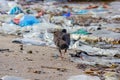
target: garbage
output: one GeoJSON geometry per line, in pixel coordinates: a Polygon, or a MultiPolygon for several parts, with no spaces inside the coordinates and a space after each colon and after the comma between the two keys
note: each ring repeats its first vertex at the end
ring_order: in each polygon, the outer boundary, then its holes
{"type": "Polygon", "coordinates": [[[72,25],[72,24],[71,20],[69,20],[62,16],[55,16],[51,18],[51,23],[53,23],[64,27],[65,26],[66,27],[67,26],[71,27],[72,25]]]}
{"type": "Polygon", "coordinates": [[[93,57],[91,53],[91,56],[85,55],[86,54],[82,55],[81,53],[80,57],[75,57],[71,58],[71,61],[78,63],[80,63],[90,65],[100,64],[101,65],[108,65],[114,63],[119,64],[120,63],[120,59],[118,59],[110,57],[104,57],[104,55],[102,56],[97,55],[99,56],[96,55],[95,57],[93,54],[93,57]]]}
{"type": "Polygon", "coordinates": [[[98,13],[102,12],[101,13],[107,12],[107,10],[103,8],[97,8],[99,9],[94,9],[91,11],[98,13]]]}
{"type": "Polygon", "coordinates": [[[24,15],[25,14],[21,13],[17,15],[16,15],[12,21],[13,23],[18,25],[20,21],[20,20],[24,15]]]}
{"type": "Polygon", "coordinates": [[[84,73],[88,75],[94,76],[98,76],[100,79],[100,80],[104,79],[105,80],[109,79],[107,80],[111,79],[109,80],[113,79],[114,80],[114,79],[117,80],[117,77],[119,80],[119,74],[118,76],[117,69],[119,68],[119,64],[111,64],[107,65],[95,64],[96,65],[82,64],[81,63],[76,66],[79,70],[80,69],[84,70],[84,73]]]}
{"type": "MultiPolygon", "coordinates": [[[[77,57],[83,59],[82,56],[85,55],[92,56],[87,53],[88,52],[82,51],[78,51],[80,52],[76,52],[76,54],[74,54],[70,53],[71,57],[77,57]]],[[[94,54],[94,56],[95,56],[95,55],[94,54]]]]}
{"type": "Polygon", "coordinates": [[[1,28],[0,26],[1,31],[0,32],[6,34],[16,34],[20,32],[20,27],[14,24],[3,23],[2,26],[1,28]]]}
{"type": "MultiPolygon", "coordinates": [[[[120,34],[119,33],[111,32],[113,31],[103,30],[96,30],[98,31],[93,31],[92,34],[86,35],[79,35],[79,38],[84,41],[90,43],[96,44],[98,42],[104,42],[114,45],[116,45],[114,44],[119,45],[120,44],[119,41],[120,38],[119,37],[120,34]]],[[[72,34],[76,36],[78,35],[76,34],[72,34]]]]}
{"type": "Polygon", "coordinates": [[[41,18],[39,17],[43,16],[44,12],[42,9],[40,12],[39,10],[36,16],[36,18],[41,18]]]}
{"type": "Polygon", "coordinates": [[[71,13],[70,12],[66,12],[68,13],[62,15],[65,17],[70,17],[71,15],[71,13]]]}
{"type": "Polygon", "coordinates": [[[20,19],[13,19],[13,21],[15,24],[19,24],[20,19]]]}
{"type": "Polygon", "coordinates": [[[0,7],[1,11],[5,11],[5,12],[9,10],[8,2],[5,0],[0,0],[0,7]]]}
{"type": "Polygon", "coordinates": [[[120,15],[114,15],[116,16],[112,16],[110,17],[114,23],[119,23],[120,21],[120,15]]]}
{"type": "MultiPolygon", "coordinates": [[[[76,15],[69,17],[72,18],[70,19],[74,21],[72,22],[73,24],[74,25],[85,26],[90,26],[92,24],[98,23],[96,24],[101,23],[99,24],[103,23],[101,24],[106,23],[110,22],[107,20],[107,19],[99,17],[95,17],[92,15],[87,15],[89,14],[85,15],[81,16],[83,15],[76,15]]],[[[96,14],[95,13],[95,15],[96,15],[96,14]]],[[[90,27],[88,27],[88,28],[89,28],[90,27]]]]}
{"type": "Polygon", "coordinates": [[[119,41],[120,37],[119,36],[120,34],[118,33],[113,32],[111,31],[103,30],[100,30],[93,32],[92,35],[97,37],[101,37],[102,40],[112,44],[120,44],[119,41]]]}
{"type": "Polygon", "coordinates": [[[79,14],[86,14],[90,11],[88,10],[81,10],[75,13],[79,14]]]}
{"type": "Polygon", "coordinates": [[[120,78],[117,73],[113,72],[107,72],[104,74],[105,80],[119,80],[120,78]]]}
{"type": "MultiPolygon", "coordinates": [[[[65,29],[70,33],[71,43],[69,49],[73,49],[70,52],[69,57],[64,61],[67,66],[66,61],[71,60],[69,61],[75,62],[71,64],[74,65],[75,70],[81,69],[79,70],[81,71],[73,71],[72,75],[82,71],[84,73],[83,75],[73,76],[68,79],[69,80],[104,80],[117,79],[117,76],[112,73],[112,75],[106,72],[111,72],[120,73],[119,65],[120,63],[120,29],[119,27],[120,23],[119,8],[119,4],[115,5],[110,5],[110,9],[108,5],[101,5],[101,3],[98,3],[94,5],[90,5],[86,3],[76,3],[68,3],[62,4],[58,2],[49,0],[42,2],[35,3],[34,1],[30,0],[30,3],[26,3],[22,0],[16,0],[16,2],[12,1],[2,0],[0,0],[1,5],[0,6],[0,32],[3,37],[5,33],[6,34],[12,34],[17,35],[14,37],[9,36],[16,39],[12,39],[11,43],[19,43],[18,51],[27,53],[28,57],[23,58],[23,61],[27,61],[34,62],[35,59],[30,58],[30,56],[35,55],[33,54],[34,52],[36,56],[38,52],[39,53],[44,57],[48,56],[44,53],[40,53],[37,49],[33,50],[32,49],[25,51],[27,47],[23,45],[32,45],[41,46],[56,47],[53,41],[53,36],[52,31],[57,30],[65,29]],[[77,52],[71,52],[75,50],[79,51],[77,52]],[[79,64],[75,67],[76,65],[73,64],[79,64]],[[5,14],[8,12],[10,14],[5,14]],[[104,78],[106,79],[101,79],[104,78]]],[[[46,69],[54,71],[55,75],[57,70],[58,71],[62,73],[56,75],[59,75],[54,78],[61,76],[65,77],[72,74],[64,75],[63,76],[62,72],[70,72],[69,69],[62,67],[57,67],[59,66],[63,66],[64,62],[63,64],[60,63],[56,66],[51,66],[49,65],[45,66],[41,66],[41,68],[39,69],[46,69]]],[[[54,63],[59,62],[58,57],[58,55],[53,53],[52,58],[50,54],[49,57],[51,58],[45,60],[49,60],[51,61],[56,60],[56,62],[54,63]]],[[[33,73],[38,74],[44,73],[42,70],[33,69],[29,69],[29,71],[33,73]]],[[[1,49],[0,52],[4,52],[9,51],[5,53],[5,57],[14,57],[7,54],[10,51],[9,49],[1,49]]],[[[7,70],[14,71],[14,68],[11,69],[11,65],[9,69],[7,70]]],[[[15,57],[14,59],[18,59],[16,58],[16,54],[21,55],[22,54],[19,54],[15,53],[15,57]]],[[[51,74],[48,78],[52,79],[51,74]]],[[[45,58],[41,58],[41,62],[45,58]]],[[[15,72],[18,73],[17,69],[15,72]]],[[[48,74],[49,74],[49,72],[45,72],[48,74]]],[[[13,76],[12,79],[10,80],[13,80],[13,76]]]]}
{"type": "Polygon", "coordinates": [[[9,14],[14,15],[14,14],[25,13],[21,10],[23,9],[21,9],[17,6],[15,7],[13,7],[9,12],[9,14]]]}
{"type": "Polygon", "coordinates": [[[88,44],[84,44],[78,40],[78,41],[75,42],[74,45],[71,46],[72,49],[75,49],[84,51],[88,53],[88,54],[95,55],[104,55],[113,57],[115,54],[119,54],[119,50],[115,49],[117,50],[113,49],[102,49],[95,47],[91,46],[88,44]]]}
{"type": "Polygon", "coordinates": [[[91,76],[83,74],[83,75],[72,76],[67,80],[100,80],[100,78],[96,76],[91,76]]]}
{"type": "Polygon", "coordinates": [[[120,54],[115,54],[114,57],[119,58],[120,58],[120,54]]]}
{"type": "Polygon", "coordinates": [[[16,39],[11,42],[15,43],[28,44],[28,45],[32,44],[31,45],[44,46],[46,45],[46,42],[38,40],[34,39],[36,40],[33,39],[25,38],[23,39],[16,39]]]}
{"type": "Polygon", "coordinates": [[[78,31],[71,33],[74,34],[85,35],[86,35],[90,34],[84,29],[81,29],[77,30],[78,31]]]}
{"type": "Polygon", "coordinates": [[[18,6],[20,7],[21,6],[14,1],[8,1],[8,6],[11,8],[18,6]]]}
{"type": "Polygon", "coordinates": [[[20,77],[12,76],[4,76],[0,79],[5,80],[31,80],[29,79],[25,79],[20,77]]]}
{"type": "Polygon", "coordinates": [[[108,30],[111,31],[118,33],[120,33],[120,29],[118,25],[120,24],[110,24],[106,26],[109,26],[105,28],[108,30]]]}
{"type": "Polygon", "coordinates": [[[98,6],[93,4],[91,6],[90,4],[87,8],[86,6],[86,9],[92,9],[100,7],[98,6]]]}
{"type": "Polygon", "coordinates": [[[23,27],[26,26],[33,26],[31,25],[36,24],[40,22],[35,16],[25,15],[20,19],[19,24],[19,26],[23,27]]]}
{"type": "Polygon", "coordinates": [[[93,76],[98,76],[103,72],[97,69],[87,69],[86,68],[85,73],[93,76]]]}

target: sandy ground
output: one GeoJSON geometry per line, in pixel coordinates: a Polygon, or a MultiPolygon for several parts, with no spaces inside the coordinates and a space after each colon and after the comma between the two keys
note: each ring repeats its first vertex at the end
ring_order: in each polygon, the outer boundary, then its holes
{"type": "Polygon", "coordinates": [[[0,77],[2,77],[6,75],[13,76],[22,77],[26,79],[35,80],[67,80],[70,76],[82,74],[82,70],[76,68],[76,65],[78,64],[69,61],[69,58],[68,53],[72,52],[69,50],[67,54],[65,56],[66,59],[65,60],[61,60],[60,58],[51,57],[55,54],[59,54],[57,50],[58,49],[47,47],[38,46],[26,45],[22,45],[24,46],[24,50],[23,53],[20,49],[20,44],[18,44],[12,43],[12,39],[16,38],[16,36],[0,35],[0,49],[10,49],[9,53],[8,51],[0,52],[0,77]],[[56,67],[65,68],[68,70],[66,71],[62,71],[54,69],[42,68],[41,66],[56,67]]]}

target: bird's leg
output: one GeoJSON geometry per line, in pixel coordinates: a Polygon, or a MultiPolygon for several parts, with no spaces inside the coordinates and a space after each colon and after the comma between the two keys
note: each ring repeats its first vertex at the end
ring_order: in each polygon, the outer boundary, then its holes
{"type": "Polygon", "coordinates": [[[67,49],[65,49],[64,56],[67,51],[67,49]]]}
{"type": "Polygon", "coordinates": [[[59,50],[61,59],[63,60],[63,58],[62,53],[60,48],[59,50]]]}
{"type": "Polygon", "coordinates": [[[80,56],[80,59],[84,60],[82,56],[80,56]]]}

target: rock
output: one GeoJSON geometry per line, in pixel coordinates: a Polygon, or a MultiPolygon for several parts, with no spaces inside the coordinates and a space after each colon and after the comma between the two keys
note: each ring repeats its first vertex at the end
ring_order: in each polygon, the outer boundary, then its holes
{"type": "Polygon", "coordinates": [[[23,60],[28,61],[33,61],[33,60],[27,57],[23,60]]]}
{"type": "Polygon", "coordinates": [[[25,79],[20,77],[12,76],[4,76],[0,79],[5,80],[31,80],[29,79],[25,79]]]}
{"type": "Polygon", "coordinates": [[[92,76],[84,75],[79,75],[75,76],[71,76],[68,80],[100,80],[100,78],[96,76],[92,76]]]}
{"type": "Polygon", "coordinates": [[[31,54],[34,52],[31,50],[26,53],[31,54]]]}
{"type": "Polygon", "coordinates": [[[20,50],[23,50],[23,45],[20,45],[20,50]]]}
{"type": "Polygon", "coordinates": [[[67,72],[67,70],[65,69],[57,69],[57,71],[63,72],[67,72]]]}
{"type": "Polygon", "coordinates": [[[13,68],[8,69],[11,70],[13,70],[13,68]]]}
{"type": "Polygon", "coordinates": [[[38,71],[36,70],[34,71],[33,72],[33,73],[40,74],[41,74],[42,71],[38,71]]]}
{"type": "Polygon", "coordinates": [[[104,74],[105,80],[120,80],[120,77],[116,74],[118,73],[112,72],[107,72],[104,74]]]}

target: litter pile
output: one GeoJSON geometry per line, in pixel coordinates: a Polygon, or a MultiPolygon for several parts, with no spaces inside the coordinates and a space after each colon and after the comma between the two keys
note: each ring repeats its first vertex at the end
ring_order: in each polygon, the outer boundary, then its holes
{"type": "Polygon", "coordinates": [[[1,13],[0,24],[1,22],[0,32],[3,34],[14,34],[16,35],[21,34],[23,38],[15,39],[14,38],[13,42],[18,42],[24,44],[28,44],[45,46],[46,45],[50,46],[55,47],[53,41],[53,34],[49,31],[52,30],[57,29],[61,29],[65,28],[71,35],[71,44],[70,49],[82,50],[94,55],[94,54],[112,56],[112,57],[119,53],[120,42],[119,25],[119,19],[120,15],[118,14],[117,14],[119,10],[119,8],[117,8],[118,10],[112,10],[116,7],[113,5],[117,2],[110,3],[109,6],[104,4],[103,5],[97,4],[96,5],[92,4],[88,5],[82,4],[77,5],[73,4],[61,4],[57,2],[53,1],[49,2],[45,2],[33,3],[29,4],[17,3],[13,1],[1,1],[2,4],[5,4],[0,6],[2,7],[1,8],[5,6],[6,5],[8,6],[3,10],[1,9],[1,13]],[[82,7],[77,7],[80,5],[82,7]]]}
{"type": "MultiPolygon", "coordinates": [[[[2,3],[2,5],[0,5],[0,32],[2,34],[10,34],[19,35],[20,37],[11,41],[14,43],[28,44],[40,46],[48,46],[55,47],[53,40],[53,34],[49,31],[57,29],[67,29],[67,30],[71,35],[71,42],[70,49],[72,49],[80,51],[85,51],[88,55],[82,54],[78,57],[74,57],[74,53],[71,57],[71,61],[84,64],[94,65],[98,64],[101,65],[120,64],[120,35],[120,13],[119,15],[120,7],[120,2],[115,2],[109,3],[109,6],[105,4],[84,4],[71,4],[73,3],[67,4],[69,3],[60,4],[59,2],[53,1],[35,3],[35,2],[28,4],[26,4],[21,0],[21,2],[9,1],[4,0],[0,0],[0,4],[2,3]],[[79,57],[82,56],[83,60],[79,57]]],[[[85,75],[81,75],[79,76],[71,77],[71,78],[67,80],[79,80],[77,79],[82,77],[81,76],[86,79],[80,79],[82,80],[86,80],[90,77],[91,79],[91,76],[86,77],[85,75]]],[[[101,80],[97,77],[92,77],[92,80],[101,80]]],[[[105,80],[110,80],[106,78],[105,80]]]]}

